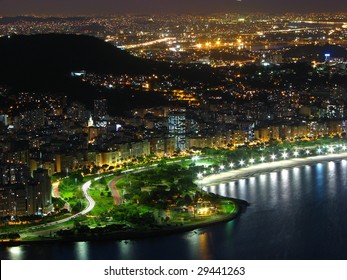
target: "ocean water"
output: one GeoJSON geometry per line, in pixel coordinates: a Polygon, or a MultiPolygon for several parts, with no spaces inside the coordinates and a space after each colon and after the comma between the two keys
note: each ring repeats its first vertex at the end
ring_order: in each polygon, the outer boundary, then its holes
{"type": "Polygon", "coordinates": [[[249,178],[208,186],[206,190],[222,195],[246,200],[251,204],[236,220],[202,229],[179,234],[129,241],[113,241],[81,242],[61,244],[46,244],[0,248],[0,259],[48,259],[59,260],[63,259],[138,260],[203,259],[250,259],[279,260],[294,259],[302,260],[311,259],[347,259],[347,160],[339,160],[279,170],[274,172],[258,174],[249,178]]]}

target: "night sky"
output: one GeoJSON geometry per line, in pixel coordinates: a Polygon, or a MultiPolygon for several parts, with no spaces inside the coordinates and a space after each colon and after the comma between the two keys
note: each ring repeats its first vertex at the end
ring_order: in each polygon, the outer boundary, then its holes
{"type": "Polygon", "coordinates": [[[202,13],[225,12],[271,12],[275,13],[282,12],[314,12],[318,11],[339,12],[347,12],[347,0],[280,0],[234,0],[0,0],[0,16],[10,16],[29,14],[44,15],[102,15],[126,13],[144,14],[153,13],[151,14],[182,13],[202,13]]]}

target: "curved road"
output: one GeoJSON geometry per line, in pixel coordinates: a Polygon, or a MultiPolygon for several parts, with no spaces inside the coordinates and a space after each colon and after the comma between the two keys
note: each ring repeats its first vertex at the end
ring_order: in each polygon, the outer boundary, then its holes
{"type": "MultiPolygon", "coordinates": [[[[89,189],[92,182],[98,180],[102,178],[102,176],[98,177],[88,181],[82,185],[82,189],[84,196],[87,201],[87,206],[85,209],[78,213],[66,218],[56,221],[40,225],[35,226],[21,230],[19,233],[34,229],[42,229],[34,232],[23,234],[20,236],[24,237],[32,235],[44,234],[49,232],[53,230],[45,230],[42,228],[50,227],[48,226],[58,225],[66,222],[88,213],[93,209],[95,205],[95,201],[92,198],[88,193],[88,189],[89,189]]],[[[61,229],[59,228],[55,229],[54,230],[54,231],[59,230],[61,229]]]]}
{"type": "MultiPolygon", "coordinates": [[[[88,193],[88,191],[93,181],[99,180],[103,177],[111,176],[115,174],[109,174],[107,175],[98,177],[90,180],[86,182],[82,185],[82,189],[84,196],[87,201],[87,207],[80,212],[69,217],[56,221],[23,229],[18,231],[22,237],[44,234],[59,230],[62,229],[58,227],[54,229],[44,229],[44,228],[52,226],[61,224],[76,218],[80,216],[85,215],[91,211],[95,207],[95,202],[92,198],[88,193]],[[35,230],[35,232],[25,233],[21,233],[29,230],[35,230]]],[[[119,193],[115,185],[116,181],[122,176],[117,177],[108,184],[110,188],[115,201],[115,205],[121,205],[121,198],[119,193]]],[[[141,172],[148,169],[154,168],[158,165],[156,164],[149,165],[151,166],[133,168],[121,172],[124,174],[128,172],[141,172]]],[[[59,196],[58,191],[58,185],[54,185],[54,193],[57,197],[59,196]]],[[[180,160],[176,160],[169,163],[178,162],[180,160]]]]}
{"type": "Polygon", "coordinates": [[[108,186],[111,191],[112,195],[113,196],[115,205],[120,205],[122,202],[121,197],[116,186],[116,182],[123,176],[119,176],[115,178],[108,183],[108,186]]]}

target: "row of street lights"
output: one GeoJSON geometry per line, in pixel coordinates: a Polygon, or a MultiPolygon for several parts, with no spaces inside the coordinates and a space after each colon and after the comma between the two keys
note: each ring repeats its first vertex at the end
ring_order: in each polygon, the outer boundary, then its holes
{"type": "MultiPolygon", "coordinates": [[[[324,154],[324,150],[328,153],[332,154],[333,153],[337,152],[338,150],[342,151],[346,151],[347,147],[344,145],[338,145],[334,146],[330,145],[332,146],[319,147],[316,152],[320,155],[324,154]]],[[[274,153],[270,155],[270,158],[273,162],[278,159],[284,159],[282,160],[289,159],[290,157],[290,153],[286,151],[283,151],[279,156],[275,154],[274,153]]],[[[222,172],[226,167],[222,164],[217,169],[213,167],[209,170],[213,173],[216,171],[222,172]]],[[[246,166],[247,162],[246,160],[242,159],[238,162],[239,167],[242,167],[246,166]]],[[[292,156],[296,158],[300,156],[300,152],[296,149],[292,154],[292,156]]],[[[202,180],[204,174],[205,176],[206,172],[205,170],[203,173],[198,173],[197,176],[199,180],[202,180]]],[[[250,165],[252,165],[257,162],[255,158],[250,158],[248,161],[250,165]]],[[[306,149],[304,152],[305,155],[308,156],[312,153],[313,153],[312,150],[306,149]]],[[[238,165],[234,162],[230,162],[229,165],[230,169],[232,169],[238,165]]],[[[265,156],[261,156],[258,160],[262,163],[266,162],[266,158],[265,156]]],[[[195,161],[199,159],[195,158],[195,161]]]]}

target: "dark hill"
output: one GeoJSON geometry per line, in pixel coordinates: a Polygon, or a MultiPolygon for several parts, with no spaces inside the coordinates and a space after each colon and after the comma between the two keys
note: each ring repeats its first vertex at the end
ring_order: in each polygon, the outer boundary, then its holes
{"type": "Polygon", "coordinates": [[[80,101],[92,108],[93,100],[103,96],[109,99],[110,105],[115,111],[119,111],[146,104],[162,104],[167,101],[163,97],[153,94],[143,95],[129,90],[118,94],[108,94],[98,89],[71,76],[71,71],[85,70],[88,72],[122,74],[142,74],[160,72],[166,72],[170,70],[169,65],[135,57],[97,38],[81,35],[49,34],[45,35],[0,37],[0,84],[11,86],[13,94],[19,91],[32,91],[45,93],[66,94],[70,101],[80,101]]]}
{"type": "Polygon", "coordinates": [[[86,70],[87,72],[102,73],[125,74],[171,74],[177,77],[193,81],[214,81],[216,80],[210,68],[206,67],[197,68],[175,65],[138,58],[103,41],[94,37],[82,35],[50,34],[43,34],[30,36],[18,35],[0,37],[0,84],[7,84],[16,88],[28,90],[59,91],[65,91],[67,86],[71,81],[69,75],[71,71],[86,70]]]}
{"type": "Polygon", "coordinates": [[[51,81],[68,75],[71,71],[84,69],[89,72],[106,73],[144,73],[149,71],[157,65],[153,62],[137,58],[115,47],[110,44],[96,38],[87,36],[51,34],[45,35],[19,36],[4,37],[0,38],[0,65],[1,81],[6,82],[33,83],[39,79],[41,82],[46,80],[51,81]]]}

